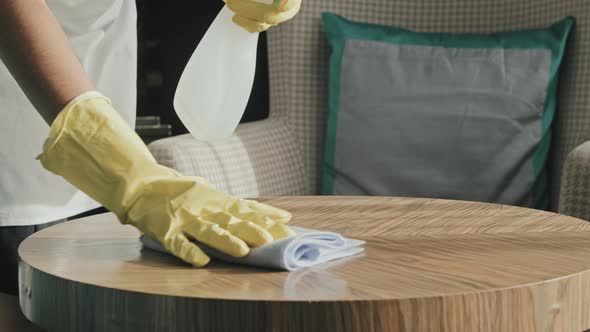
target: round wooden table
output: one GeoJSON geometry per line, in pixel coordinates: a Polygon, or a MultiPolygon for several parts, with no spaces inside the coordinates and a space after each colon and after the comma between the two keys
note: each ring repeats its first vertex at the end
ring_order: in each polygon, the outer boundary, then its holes
{"type": "Polygon", "coordinates": [[[42,230],[25,240],[20,247],[21,308],[29,319],[51,331],[367,331],[579,331],[590,327],[590,223],[574,218],[542,211],[499,205],[444,200],[377,197],[284,197],[261,200],[294,212],[292,224],[333,231],[367,241],[363,255],[289,273],[214,263],[203,269],[191,268],[173,257],[141,249],[138,231],[132,227],[120,225],[111,213],[72,221],[42,230]]]}

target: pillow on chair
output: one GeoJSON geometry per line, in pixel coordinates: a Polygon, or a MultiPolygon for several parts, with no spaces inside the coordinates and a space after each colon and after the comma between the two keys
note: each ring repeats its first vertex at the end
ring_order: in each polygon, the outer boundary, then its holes
{"type": "Polygon", "coordinates": [[[575,19],[568,17],[545,29],[485,34],[421,33],[398,28],[350,21],[331,13],[323,13],[324,28],[332,51],[330,62],[329,111],[322,188],[324,194],[353,195],[379,195],[429,197],[482,201],[542,208],[547,207],[548,199],[545,171],[551,136],[551,125],[556,109],[557,77],[567,38],[575,19]]]}

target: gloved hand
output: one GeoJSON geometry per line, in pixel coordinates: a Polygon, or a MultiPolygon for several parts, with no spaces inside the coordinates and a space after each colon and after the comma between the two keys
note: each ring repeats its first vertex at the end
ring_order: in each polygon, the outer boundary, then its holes
{"type": "Polygon", "coordinates": [[[252,0],[224,0],[229,9],[236,13],[233,17],[233,22],[239,25],[250,32],[261,32],[266,30],[273,26],[284,22],[292,18],[298,13],[301,4],[301,0],[273,0],[273,4],[266,4],[252,0]]]}
{"type": "Polygon", "coordinates": [[[237,257],[245,256],[249,251],[249,247],[261,246],[274,240],[294,234],[285,224],[292,218],[289,212],[255,201],[239,199],[217,190],[203,178],[191,176],[183,176],[174,170],[158,164],[142,141],[113,108],[109,100],[96,92],[88,92],[76,98],[63,109],[53,123],[39,159],[45,168],[65,179],[116,214],[121,223],[133,225],[147,235],[161,243],[168,251],[194,266],[206,265],[210,258],[188,239],[193,238],[224,253],[237,257]]]}

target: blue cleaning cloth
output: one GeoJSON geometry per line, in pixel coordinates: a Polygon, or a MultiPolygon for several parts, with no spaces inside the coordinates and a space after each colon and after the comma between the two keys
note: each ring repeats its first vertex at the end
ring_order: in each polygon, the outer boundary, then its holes
{"type": "MultiPolygon", "coordinates": [[[[252,248],[247,256],[239,258],[231,257],[203,244],[196,242],[203,251],[211,257],[227,262],[251,266],[261,267],[291,271],[350,256],[360,253],[365,249],[361,247],[365,242],[364,241],[346,238],[336,233],[313,230],[292,226],[291,228],[295,231],[296,235],[276,241],[262,247],[252,248]]],[[[141,241],[144,247],[161,252],[167,253],[166,249],[158,242],[142,234],[141,241]]]]}

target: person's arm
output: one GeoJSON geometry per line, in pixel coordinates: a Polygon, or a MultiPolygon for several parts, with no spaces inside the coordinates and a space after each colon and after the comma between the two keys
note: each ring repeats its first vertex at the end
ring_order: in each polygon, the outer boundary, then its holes
{"type": "MultiPolygon", "coordinates": [[[[38,0],[0,0],[0,55],[38,111],[51,126],[48,137],[43,145],[43,152],[38,157],[44,168],[62,177],[114,213],[122,223],[132,225],[161,244],[169,251],[186,262],[196,266],[205,266],[210,259],[189,237],[234,257],[242,257],[248,254],[250,247],[260,246],[295,233],[285,224],[292,218],[289,212],[259,202],[244,200],[217,190],[204,179],[192,176],[183,176],[174,170],[158,164],[142,140],[114,108],[109,99],[95,91],[56,20],[46,6],[38,0]]],[[[275,11],[274,6],[261,9],[275,11]]]]}
{"type": "Polygon", "coordinates": [[[81,94],[94,88],[73,50],[65,34],[54,16],[43,0],[0,0],[0,57],[36,109],[47,123],[51,124],[61,109],[71,100],[81,94]]]}

